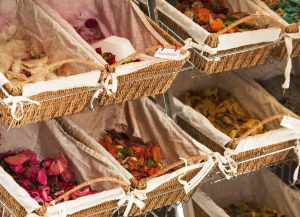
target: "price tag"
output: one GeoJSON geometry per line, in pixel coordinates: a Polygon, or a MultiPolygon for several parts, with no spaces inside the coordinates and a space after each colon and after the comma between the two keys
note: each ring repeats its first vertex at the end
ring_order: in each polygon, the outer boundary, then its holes
{"type": "Polygon", "coordinates": [[[292,117],[284,116],[282,120],[280,125],[289,129],[296,130],[294,131],[300,132],[300,120],[292,117]]]}
{"type": "Polygon", "coordinates": [[[215,164],[212,160],[208,160],[204,165],[197,175],[190,180],[184,187],[184,189],[186,193],[187,194],[193,190],[197,185],[201,183],[201,182],[211,170],[214,166],[215,164]]]}
{"type": "Polygon", "coordinates": [[[155,54],[154,57],[166,59],[177,60],[181,59],[180,58],[180,50],[171,49],[167,48],[159,48],[155,54]]]}
{"type": "Polygon", "coordinates": [[[2,72],[0,72],[0,86],[1,88],[4,84],[9,83],[8,79],[6,78],[2,72]]]}
{"type": "Polygon", "coordinates": [[[66,217],[67,215],[66,209],[60,205],[61,206],[51,206],[47,208],[47,213],[46,211],[45,217],[66,217]]]}

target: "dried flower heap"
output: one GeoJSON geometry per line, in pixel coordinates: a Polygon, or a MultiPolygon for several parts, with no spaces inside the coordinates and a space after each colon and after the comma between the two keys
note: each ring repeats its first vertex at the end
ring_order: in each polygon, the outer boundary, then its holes
{"type": "MultiPolygon", "coordinates": [[[[30,150],[26,150],[19,152],[6,152],[0,154],[0,166],[8,173],[12,176],[17,183],[29,193],[31,197],[35,199],[40,205],[51,202],[54,199],[75,187],[77,183],[76,182],[73,174],[69,169],[67,161],[63,154],[61,152],[56,159],[47,158],[42,161],[38,161],[36,153],[30,150]]],[[[96,192],[91,190],[90,185],[74,192],[68,196],[64,198],[64,201],[73,200],[79,197],[96,193],[96,192]]]]}

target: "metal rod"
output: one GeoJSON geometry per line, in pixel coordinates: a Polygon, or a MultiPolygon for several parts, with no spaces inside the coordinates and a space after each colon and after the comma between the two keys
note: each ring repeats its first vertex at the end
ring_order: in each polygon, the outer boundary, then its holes
{"type": "Polygon", "coordinates": [[[156,4],[156,0],[147,0],[148,11],[149,17],[157,23],[159,23],[158,14],[156,4]]]}

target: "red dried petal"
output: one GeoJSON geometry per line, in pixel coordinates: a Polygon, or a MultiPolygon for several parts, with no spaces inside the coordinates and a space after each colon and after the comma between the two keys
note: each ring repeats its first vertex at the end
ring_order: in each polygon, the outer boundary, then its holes
{"type": "Polygon", "coordinates": [[[92,18],[87,20],[86,19],[85,26],[88,28],[94,28],[98,26],[97,20],[92,18]]]}
{"type": "Polygon", "coordinates": [[[29,161],[29,157],[27,156],[23,153],[18,153],[20,154],[16,154],[16,155],[4,158],[4,161],[10,165],[15,165],[13,166],[21,165],[27,161],[28,159],[29,161]]]}
{"type": "Polygon", "coordinates": [[[10,165],[10,169],[17,174],[18,174],[22,173],[25,169],[23,166],[23,164],[19,165],[17,165],[13,166],[15,165],[10,165]]]}
{"type": "Polygon", "coordinates": [[[33,163],[37,163],[38,162],[36,153],[34,151],[30,150],[27,150],[21,153],[25,154],[29,159],[29,162],[33,163]]]}
{"type": "Polygon", "coordinates": [[[36,189],[29,191],[30,196],[39,203],[44,204],[45,202],[43,198],[41,196],[38,190],[36,189]]]}
{"type": "Polygon", "coordinates": [[[112,65],[112,64],[116,63],[116,59],[115,55],[111,55],[113,56],[109,56],[111,57],[107,60],[108,64],[112,65]]]}
{"type": "Polygon", "coordinates": [[[65,171],[68,167],[67,162],[63,154],[61,153],[59,153],[59,157],[53,161],[48,171],[48,175],[59,175],[65,171]]]}
{"type": "Polygon", "coordinates": [[[32,182],[30,180],[26,179],[22,179],[18,181],[18,184],[27,191],[30,192],[30,189],[32,185],[32,182]]]}
{"type": "Polygon", "coordinates": [[[72,172],[68,170],[65,170],[61,175],[62,180],[65,182],[69,182],[73,181],[73,179],[74,177],[72,172]]]}
{"type": "Polygon", "coordinates": [[[96,193],[95,192],[91,190],[90,186],[86,186],[88,187],[85,187],[76,191],[71,194],[71,199],[73,200],[78,198],[84,196],[92,194],[96,193]]]}
{"type": "Polygon", "coordinates": [[[47,203],[52,201],[53,199],[49,196],[50,188],[49,186],[40,186],[39,188],[39,192],[42,197],[44,201],[45,202],[47,203]]]}
{"type": "Polygon", "coordinates": [[[43,161],[42,166],[42,167],[47,168],[49,168],[51,165],[53,161],[53,159],[47,158],[43,161]]]}
{"type": "Polygon", "coordinates": [[[46,174],[46,170],[44,169],[42,169],[38,171],[38,175],[37,180],[40,184],[45,185],[49,184],[48,183],[48,180],[46,174]]]}
{"type": "Polygon", "coordinates": [[[26,169],[24,172],[24,176],[27,180],[28,179],[33,182],[37,180],[38,174],[38,173],[40,169],[38,165],[35,165],[31,166],[27,168],[26,169]]]}
{"type": "Polygon", "coordinates": [[[32,76],[31,72],[30,72],[27,70],[23,69],[21,72],[21,74],[24,74],[27,78],[32,76]]]}
{"type": "Polygon", "coordinates": [[[102,50],[99,46],[99,48],[96,48],[95,50],[100,56],[102,54],[102,50]]]}
{"type": "Polygon", "coordinates": [[[75,187],[75,185],[73,183],[69,182],[58,182],[57,184],[59,188],[66,190],[66,191],[71,189],[75,187]]]}

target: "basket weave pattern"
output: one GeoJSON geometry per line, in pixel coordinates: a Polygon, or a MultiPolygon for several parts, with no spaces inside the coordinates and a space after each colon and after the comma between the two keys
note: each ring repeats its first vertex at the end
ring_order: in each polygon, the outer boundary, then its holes
{"type": "MultiPolygon", "coordinates": [[[[293,155],[293,149],[283,151],[276,153],[273,152],[282,150],[286,148],[293,147],[295,142],[290,141],[289,142],[279,143],[275,145],[244,152],[231,156],[238,164],[237,173],[240,174],[261,168],[274,163],[282,161],[293,155]],[[257,157],[263,155],[268,155],[263,157],[251,160],[252,158],[257,157]],[[248,162],[241,162],[246,160],[248,162]]],[[[224,148],[214,142],[200,132],[196,129],[190,124],[186,121],[178,116],[177,117],[178,125],[191,136],[198,141],[203,144],[204,144],[214,152],[219,152],[220,154],[224,154],[224,148]]]]}

